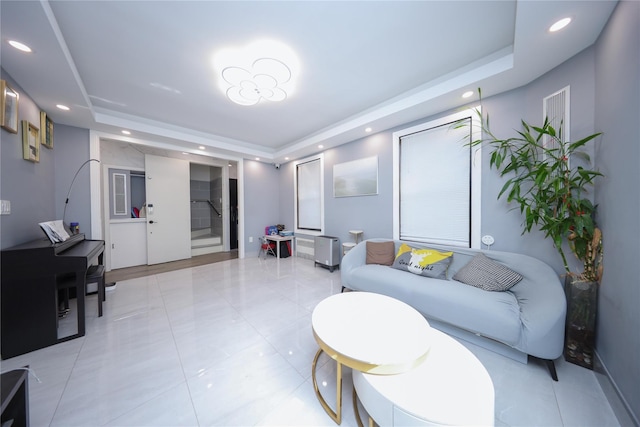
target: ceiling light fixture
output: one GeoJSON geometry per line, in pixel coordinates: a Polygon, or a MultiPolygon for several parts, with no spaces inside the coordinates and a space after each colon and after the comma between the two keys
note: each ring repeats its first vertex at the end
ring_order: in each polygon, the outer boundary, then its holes
{"type": "Polygon", "coordinates": [[[553,24],[549,29],[549,32],[556,32],[564,28],[571,22],[571,18],[567,17],[562,19],[561,19],[553,24]]]}
{"type": "Polygon", "coordinates": [[[324,146],[322,145],[318,145],[319,150],[320,149],[324,148],[324,146]]]}
{"type": "Polygon", "coordinates": [[[32,49],[28,46],[27,45],[17,41],[13,40],[9,40],[8,43],[13,47],[19,50],[27,53],[31,53],[32,49]]]}
{"type": "Polygon", "coordinates": [[[57,104],[56,107],[61,110],[68,111],[71,109],[67,106],[62,104],[57,104]]]}
{"type": "Polygon", "coordinates": [[[200,149],[198,150],[205,150],[205,148],[206,147],[202,146],[197,147],[200,149]]]}
{"type": "Polygon", "coordinates": [[[121,133],[125,135],[130,135],[131,133],[130,131],[126,130],[122,130],[121,133]]]}
{"type": "Polygon", "coordinates": [[[367,127],[365,130],[365,132],[369,133],[370,131],[371,133],[372,129],[371,127],[367,127]]]}
{"type": "Polygon", "coordinates": [[[227,49],[220,52],[214,57],[214,66],[220,74],[219,85],[229,99],[237,104],[246,106],[258,104],[261,100],[275,102],[282,101],[292,94],[298,66],[297,57],[289,47],[281,43],[268,40],[263,40],[251,44],[241,49],[227,49]]]}
{"type": "Polygon", "coordinates": [[[462,94],[462,98],[467,98],[471,97],[474,93],[473,91],[467,91],[462,94]]]}

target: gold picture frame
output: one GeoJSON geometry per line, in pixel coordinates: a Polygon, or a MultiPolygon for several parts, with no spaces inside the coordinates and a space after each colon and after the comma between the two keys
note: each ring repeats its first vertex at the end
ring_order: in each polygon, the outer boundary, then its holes
{"type": "Polygon", "coordinates": [[[8,85],[5,80],[0,80],[0,126],[9,132],[14,133],[18,133],[18,108],[19,94],[8,85]]]}
{"type": "Polygon", "coordinates": [[[34,162],[39,162],[40,158],[40,144],[41,146],[39,130],[36,126],[25,120],[22,120],[23,159],[34,162]]]}
{"type": "Polygon", "coordinates": [[[53,149],[53,123],[51,119],[47,116],[46,112],[40,112],[40,132],[41,144],[45,146],[46,148],[53,149]]]}

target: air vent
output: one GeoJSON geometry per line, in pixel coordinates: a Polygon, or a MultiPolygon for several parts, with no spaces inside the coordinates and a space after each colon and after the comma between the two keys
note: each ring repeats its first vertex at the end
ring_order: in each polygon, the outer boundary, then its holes
{"type": "MultiPolygon", "coordinates": [[[[560,141],[563,143],[570,141],[570,86],[566,87],[548,96],[543,99],[543,118],[548,118],[551,126],[555,129],[560,141]]],[[[555,149],[560,148],[558,145],[558,140],[545,135],[543,138],[543,146],[548,149],[555,149]]]]}

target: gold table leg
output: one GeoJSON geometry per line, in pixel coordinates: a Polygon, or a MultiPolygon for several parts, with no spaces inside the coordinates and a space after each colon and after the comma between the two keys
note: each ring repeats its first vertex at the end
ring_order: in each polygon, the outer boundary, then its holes
{"type": "MultiPolygon", "coordinates": [[[[355,417],[358,427],[364,427],[359,411],[358,406],[358,399],[357,392],[355,388],[355,384],[354,384],[352,397],[353,401],[353,405],[355,417]]],[[[368,420],[368,427],[376,427],[376,424],[374,420],[369,415],[368,420]]]]}
{"type": "Polygon", "coordinates": [[[337,365],[336,390],[336,411],[332,410],[321,394],[316,379],[316,370],[317,362],[323,350],[319,349],[314,358],[312,365],[312,377],[314,389],[316,395],[323,408],[332,419],[335,422],[339,425],[341,424],[342,402],[342,364],[336,361],[337,365]]]}

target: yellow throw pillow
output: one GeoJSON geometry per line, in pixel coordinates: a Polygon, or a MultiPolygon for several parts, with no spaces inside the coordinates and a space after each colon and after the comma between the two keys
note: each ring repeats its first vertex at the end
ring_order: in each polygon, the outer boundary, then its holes
{"type": "Polygon", "coordinates": [[[415,248],[403,243],[400,247],[397,253],[392,267],[398,269],[411,272],[411,273],[428,277],[446,279],[447,271],[453,257],[453,252],[441,252],[437,250],[429,248],[415,248]]]}

